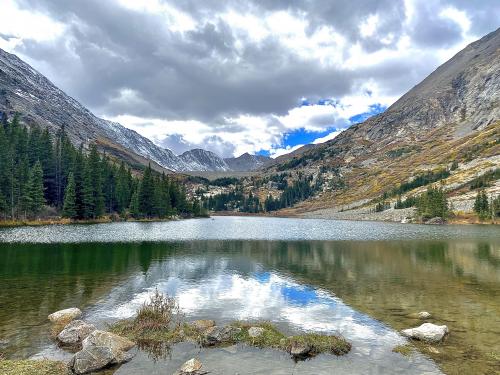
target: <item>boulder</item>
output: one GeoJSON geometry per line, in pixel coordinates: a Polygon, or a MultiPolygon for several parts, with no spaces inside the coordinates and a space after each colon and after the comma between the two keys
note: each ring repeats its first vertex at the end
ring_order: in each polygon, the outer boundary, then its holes
{"type": "Polygon", "coordinates": [[[202,339],[202,344],[205,346],[213,346],[222,344],[227,343],[231,343],[235,341],[237,335],[241,332],[241,328],[230,326],[221,327],[215,326],[208,329],[202,339]]]}
{"type": "Polygon", "coordinates": [[[197,330],[202,332],[206,331],[211,328],[215,326],[216,324],[214,320],[196,320],[192,322],[191,321],[190,325],[197,330]]]}
{"type": "Polygon", "coordinates": [[[306,357],[310,354],[312,349],[309,345],[295,341],[291,344],[289,352],[295,358],[302,358],[306,357]]]}
{"type": "Polygon", "coordinates": [[[70,366],[73,372],[77,374],[83,374],[95,371],[113,365],[123,363],[131,359],[132,355],[125,353],[136,344],[126,338],[105,331],[95,330],[84,339],[82,343],[82,350],[76,353],[70,362],[70,366]]]}
{"type": "Polygon", "coordinates": [[[64,322],[68,323],[75,319],[81,317],[82,313],[80,309],[76,308],[69,308],[63,310],[57,311],[49,315],[48,318],[52,323],[59,323],[64,322]]]}
{"type": "Polygon", "coordinates": [[[85,322],[81,320],[74,320],[65,326],[63,330],[57,335],[57,339],[61,344],[66,345],[77,345],[81,343],[90,333],[96,330],[95,326],[91,324],[85,322]]]}
{"type": "Polygon", "coordinates": [[[264,328],[260,327],[251,327],[248,329],[248,333],[251,338],[256,338],[260,336],[264,333],[264,328]]]}
{"type": "Polygon", "coordinates": [[[201,372],[202,364],[198,359],[194,358],[192,358],[183,364],[179,370],[175,375],[198,375],[205,374],[205,372],[201,372]]]}
{"type": "Polygon", "coordinates": [[[401,331],[402,335],[410,338],[425,341],[431,343],[441,342],[445,335],[449,333],[448,326],[444,325],[439,326],[431,323],[425,323],[420,326],[415,328],[406,329],[401,331]]]}

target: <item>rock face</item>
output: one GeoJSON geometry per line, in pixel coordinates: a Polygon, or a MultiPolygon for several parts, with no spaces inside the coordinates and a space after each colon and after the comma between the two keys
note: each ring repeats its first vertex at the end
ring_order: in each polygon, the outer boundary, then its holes
{"type": "Polygon", "coordinates": [[[125,338],[105,331],[95,330],[82,342],[83,347],[82,350],[75,354],[70,362],[70,366],[74,373],[79,374],[83,374],[98,370],[113,365],[123,363],[131,359],[133,356],[126,352],[131,349],[135,344],[131,341],[125,338]]]}
{"type": "Polygon", "coordinates": [[[214,153],[206,150],[200,149],[192,149],[194,150],[187,151],[178,156],[185,164],[189,166],[190,170],[195,171],[230,171],[231,169],[223,159],[214,153]]]}
{"type": "Polygon", "coordinates": [[[442,341],[445,335],[449,333],[448,326],[444,325],[439,326],[431,323],[425,323],[418,327],[402,330],[401,332],[403,336],[431,343],[436,343],[442,341]]]}
{"type": "Polygon", "coordinates": [[[61,344],[66,345],[77,345],[81,343],[90,333],[96,330],[95,326],[91,324],[85,322],[81,320],[74,320],[64,327],[64,329],[58,334],[57,339],[61,344]]]}
{"type": "Polygon", "coordinates": [[[269,157],[258,155],[252,155],[248,153],[245,153],[240,156],[235,158],[228,158],[224,159],[224,160],[232,171],[249,171],[256,170],[272,162],[272,159],[269,157]]]}
{"type": "Polygon", "coordinates": [[[248,329],[248,333],[250,337],[255,338],[259,337],[260,336],[264,333],[264,329],[261,327],[252,327],[248,329]]]}
{"type": "Polygon", "coordinates": [[[62,310],[53,313],[48,316],[48,319],[53,323],[70,322],[75,319],[79,318],[82,314],[81,310],[77,308],[70,308],[62,310]]]}
{"type": "Polygon", "coordinates": [[[230,326],[220,327],[216,326],[209,329],[205,334],[202,340],[202,344],[205,346],[214,346],[226,343],[230,343],[235,341],[236,336],[241,332],[241,328],[234,327],[230,326]]]}

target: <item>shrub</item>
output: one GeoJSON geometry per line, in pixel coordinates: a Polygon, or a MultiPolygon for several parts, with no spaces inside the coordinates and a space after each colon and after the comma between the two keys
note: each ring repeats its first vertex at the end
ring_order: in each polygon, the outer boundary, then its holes
{"type": "Polygon", "coordinates": [[[169,328],[172,324],[176,323],[175,321],[176,317],[179,317],[180,313],[179,307],[177,301],[173,298],[163,294],[156,289],[155,292],[150,298],[149,302],[145,302],[139,310],[134,321],[134,326],[140,330],[152,330],[157,331],[169,328]]]}

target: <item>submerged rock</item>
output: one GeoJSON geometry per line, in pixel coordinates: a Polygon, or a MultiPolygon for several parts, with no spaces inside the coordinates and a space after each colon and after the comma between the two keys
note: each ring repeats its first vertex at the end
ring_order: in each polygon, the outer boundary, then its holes
{"type": "Polygon", "coordinates": [[[402,335],[410,338],[425,341],[430,343],[434,343],[442,341],[445,335],[449,333],[448,326],[444,325],[439,326],[431,323],[425,323],[420,326],[415,328],[406,329],[401,331],[402,335]]]}
{"type": "Polygon", "coordinates": [[[429,312],[425,311],[421,311],[423,312],[419,312],[417,315],[419,319],[423,319],[423,320],[431,318],[432,316],[429,312]]]}
{"type": "Polygon", "coordinates": [[[83,374],[98,370],[113,365],[123,363],[131,359],[132,355],[126,352],[132,348],[135,344],[126,338],[105,331],[95,330],[84,339],[82,343],[83,349],[75,354],[70,362],[70,366],[74,373],[79,374],[83,374]]]}
{"type": "Polygon", "coordinates": [[[241,332],[241,328],[230,326],[220,327],[216,326],[209,329],[205,334],[202,340],[202,344],[205,346],[213,346],[227,343],[231,343],[235,341],[237,335],[241,332]]]}
{"type": "Polygon", "coordinates": [[[248,333],[251,338],[256,338],[260,336],[264,333],[264,328],[260,327],[251,327],[248,329],[248,333]]]}
{"type": "Polygon", "coordinates": [[[79,344],[92,332],[96,330],[95,326],[91,324],[85,322],[81,320],[74,320],[65,326],[63,330],[57,335],[57,339],[61,344],[66,345],[75,345],[79,344]]]}
{"type": "Polygon", "coordinates": [[[48,318],[52,323],[70,322],[75,319],[81,317],[82,313],[80,309],[76,308],[69,308],[63,310],[57,311],[49,315],[48,318]]]}
{"type": "Polygon", "coordinates": [[[433,316],[428,312],[426,311],[422,311],[417,313],[412,313],[407,316],[410,318],[415,319],[419,319],[424,320],[429,319],[433,316]]]}

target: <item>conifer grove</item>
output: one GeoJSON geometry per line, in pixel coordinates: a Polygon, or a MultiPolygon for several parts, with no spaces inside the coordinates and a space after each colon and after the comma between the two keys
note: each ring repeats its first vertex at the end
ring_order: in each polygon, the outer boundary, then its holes
{"type": "Polygon", "coordinates": [[[143,172],[141,177],[136,177],[124,163],[120,164],[99,153],[95,145],[90,145],[87,149],[74,147],[63,128],[54,137],[48,130],[33,126],[28,128],[20,123],[17,115],[10,120],[3,116],[0,123],[0,218],[15,220],[33,218],[43,215],[53,216],[58,215],[72,219],[96,219],[105,215],[114,213],[135,218],[165,218],[173,215],[198,216],[204,214],[198,202],[192,203],[188,201],[182,185],[165,175],[153,171],[149,165],[143,172]]]}

